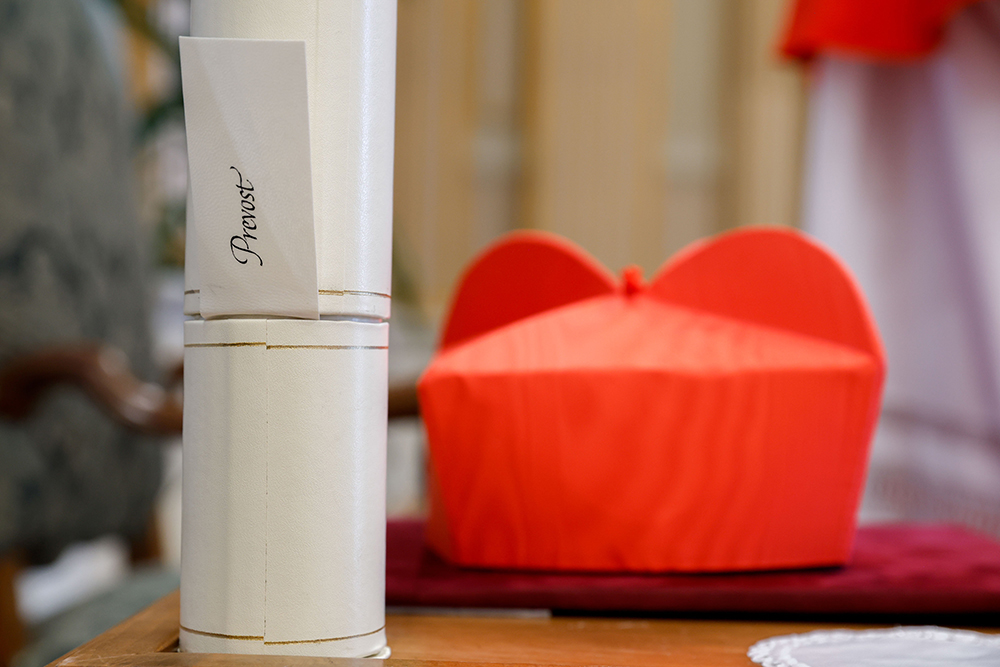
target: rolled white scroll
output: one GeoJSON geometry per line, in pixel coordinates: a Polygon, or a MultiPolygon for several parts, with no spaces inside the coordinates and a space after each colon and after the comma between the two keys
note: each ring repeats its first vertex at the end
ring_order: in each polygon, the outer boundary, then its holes
{"type": "MultiPolygon", "coordinates": [[[[308,86],[309,137],[319,314],[388,318],[391,275],[392,196],[394,121],[396,0],[319,0],[315,2],[287,2],[283,0],[193,0],[191,10],[191,34],[195,37],[304,41],[308,86]]],[[[198,274],[198,248],[191,248],[185,288],[185,314],[201,315],[202,276],[198,274]]],[[[189,246],[198,235],[194,233],[204,209],[196,196],[188,218],[189,246]]],[[[240,71],[241,84],[252,90],[254,80],[253,71],[240,71]]],[[[186,106],[202,102],[185,98],[186,106]]]]}
{"type": "Polygon", "coordinates": [[[185,325],[185,392],[180,645],[184,651],[344,657],[366,657],[385,652],[384,586],[385,566],[385,465],[388,323],[255,319],[188,320],[185,325]]]}

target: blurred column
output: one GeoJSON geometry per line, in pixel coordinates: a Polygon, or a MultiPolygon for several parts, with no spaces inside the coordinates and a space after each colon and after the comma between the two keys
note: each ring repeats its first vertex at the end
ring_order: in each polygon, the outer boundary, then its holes
{"type": "Polygon", "coordinates": [[[649,273],[662,263],[667,253],[667,177],[665,161],[670,53],[670,3],[659,0],[527,0],[526,5],[524,156],[522,222],[526,226],[553,231],[575,240],[615,272],[630,263],[641,264],[649,273]]]}
{"type": "Polygon", "coordinates": [[[518,160],[517,123],[519,0],[401,0],[399,4],[398,33],[395,199],[395,270],[411,283],[424,313],[433,322],[441,317],[461,269],[482,246],[513,226],[518,160]]]}
{"type": "Polygon", "coordinates": [[[452,281],[467,257],[471,243],[473,140],[475,132],[475,43],[473,30],[478,12],[477,3],[442,0],[401,0],[398,7],[398,23],[394,206],[394,271],[411,281],[424,307],[435,313],[441,309],[452,281]]]}
{"type": "Polygon", "coordinates": [[[670,32],[671,52],[670,56],[668,134],[665,146],[668,169],[668,200],[669,222],[666,232],[667,250],[672,253],[696,239],[717,232],[725,226],[733,198],[727,188],[732,182],[727,140],[732,114],[726,110],[734,98],[735,73],[727,68],[733,51],[729,0],[674,0],[670,32]]]}
{"type": "Polygon", "coordinates": [[[731,58],[733,103],[729,107],[733,154],[731,196],[725,216],[724,226],[759,224],[798,225],[806,102],[802,72],[792,63],[779,61],[778,38],[785,24],[788,7],[786,0],[725,0],[734,23],[731,58]]]}
{"type": "Polygon", "coordinates": [[[519,103],[523,4],[522,0],[479,0],[477,70],[476,82],[478,126],[474,143],[475,165],[475,219],[473,223],[473,242],[478,249],[515,226],[517,217],[517,192],[520,169],[519,103]]]}

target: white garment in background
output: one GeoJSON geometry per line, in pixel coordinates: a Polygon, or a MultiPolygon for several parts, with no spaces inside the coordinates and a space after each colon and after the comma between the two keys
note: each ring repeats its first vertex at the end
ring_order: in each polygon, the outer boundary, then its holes
{"type": "Polygon", "coordinates": [[[889,363],[883,416],[876,438],[861,520],[925,519],[958,521],[1000,535],[1000,2],[993,0],[972,6],[951,21],[944,44],[927,59],[905,64],[887,64],[837,57],[821,58],[813,74],[804,198],[804,226],[850,264],[869,299],[884,338],[889,363]]]}

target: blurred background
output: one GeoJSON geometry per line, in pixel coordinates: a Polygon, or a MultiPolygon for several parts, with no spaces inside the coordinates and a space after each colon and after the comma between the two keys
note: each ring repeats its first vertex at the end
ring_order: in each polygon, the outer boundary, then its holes
{"type": "MultiPolygon", "coordinates": [[[[394,205],[394,277],[389,374],[395,383],[413,382],[433,353],[437,331],[462,268],[487,244],[511,229],[545,229],[571,238],[615,272],[636,263],[650,276],[672,254],[695,239],[744,225],[802,226],[811,69],[779,54],[792,7],[788,0],[399,0],[394,205]]],[[[145,300],[137,310],[147,322],[148,365],[129,359],[145,379],[162,381],[181,360],[186,155],[176,42],[188,30],[189,0],[0,0],[0,73],[0,122],[10,115],[39,76],[31,63],[73,62],[81,52],[107,72],[107,95],[122,102],[115,116],[128,169],[113,182],[127,192],[118,224],[135,236],[136,279],[145,300]],[[71,40],[65,55],[52,50],[46,39],[71,40]]],[[[1000,490],[994,485],[999,447],[989,430],[973,448],[979,458],[946,480],[928,481],[924,470],[891,463],[871,470],[861,520],[949,520],[1000,536],[1000,490]],[[963,475],[982,478],[969,484],[963,475]]],[[[134,572],[135,550],[126,539],[103,537],[33,559],[15,572],[17,614],[32,628],[59,628],[65,645],[80,636],[65,610],[111,591],[134,572]]],[[[398,420],[390,426],[388,508],[391,516],[415,515],[423,511],[425,448],[418,420],[398,420]]],[[[180,444],[155,445],[160,464],[154,524],[167,573],[178,568],[180,523],[180,444]]],[[[31,147],[5,151],[0,143],[0,259],[24,208],[15,177],[31,147]]],[[[108,113],[99,110],[79,123],[108,123],[108,113]]],[[[39,664],[41,653],[21,654],[19,665],[39,664]]],[[[146,584],[168,590],[177,583],[169,576],[146,584]]],[[[3,123],[0,132],[18,136],[19,124],[3,123]]],[[[72,114],[73,98],[53,105],[72,114]]],[[[3,349],[7,358],[27,346],[3,349]]]]}

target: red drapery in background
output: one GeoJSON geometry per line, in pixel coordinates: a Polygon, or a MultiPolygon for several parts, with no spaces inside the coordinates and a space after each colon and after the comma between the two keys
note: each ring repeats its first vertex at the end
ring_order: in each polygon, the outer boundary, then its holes
{"type": "Polygon", "coordinates": [[[928,54],[939,44],[944,34],[945,27],[954,14],[979,0],[798,0],[794,6],[781,48],[783,55],[803,59],[810,59],[823,52],[850,54],[880,60],[903,60],[917,58],[928,54]]]}

